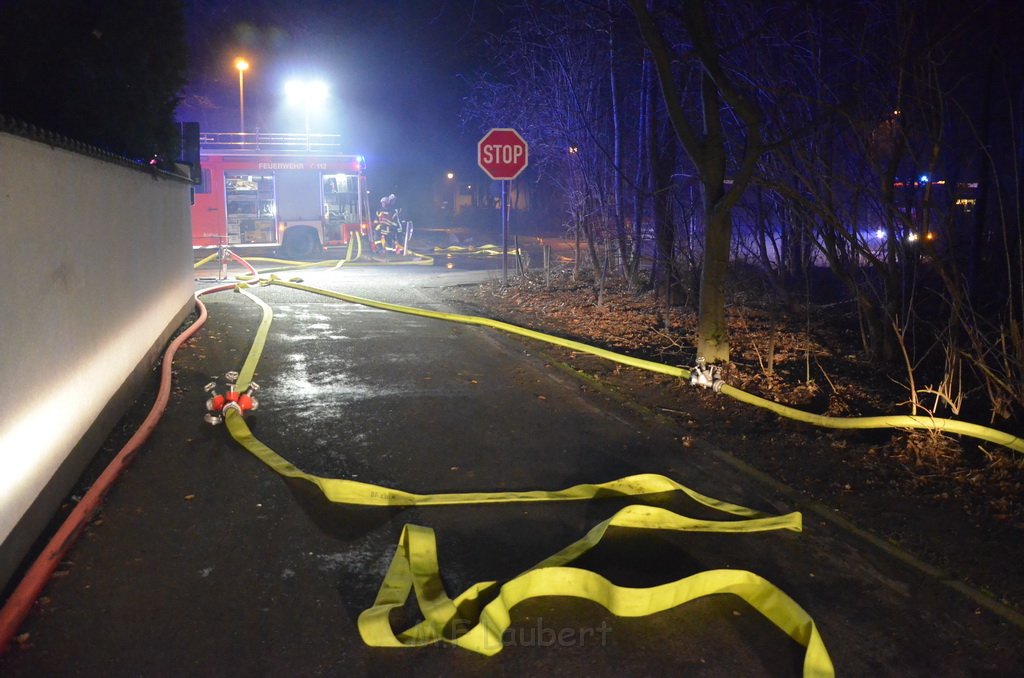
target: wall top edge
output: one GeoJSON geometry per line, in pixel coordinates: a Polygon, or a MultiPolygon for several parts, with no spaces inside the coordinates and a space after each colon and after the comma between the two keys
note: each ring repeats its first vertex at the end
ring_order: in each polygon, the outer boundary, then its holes
{"type": "Polygon", "coordinates": [[[39,127],[11,117],[0,114],[0,134],[7,134],[72,152],[80,155],[143,172],[158,178],[164,178],[191,182],[187,166],[177,165],[179,171],[173,172],[158,168],[142,161],[129,158],[39,127]]]}

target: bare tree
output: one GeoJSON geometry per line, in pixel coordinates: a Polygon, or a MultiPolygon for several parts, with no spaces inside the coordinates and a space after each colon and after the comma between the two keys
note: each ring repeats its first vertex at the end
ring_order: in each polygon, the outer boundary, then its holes
{"type": "Polygon", "coordinates": [[[526,3],[522,16],[508,32],[496,38],[496,69],[476,77],[466,113],[466,120],[481,127],[514,125],[529,137],[531,144],[531,166],[537,170],[541,180],[556,187],[564,200],[567,223],[572,232],[583,235],[592,268],[599,269],[602,265],[598,251],[613,241],[623,270],[631,247],[625,224],[626,207],[622,182],[631,170],[624,167],[628,144],[621,130],[636,119],[637,104],[623,105],[636,99],[619,84],[621,70],[631,67],[631,60],[621,58],[616,39],[616,19],[611,12],[582,3],[572,6],[540,0],[526,3]]]}
{"type": "Polygon", "coordinates": [[[646,0],[629,0],[643,37],[651,52],[672,126],[696,171],[700,182],[704,224],[703,260],[697,333],[697,353],[710,362],[729,361],[729,343],[725,312],[727,279],[732,231],[732,210],[750,183],[764,147],[762,136],[763,116],[755,100],[744,92],[727,69],[703,0],[691,0],[683,4],[678,17],[661,12],[662,20],[657,22],[646,0]],[[677,80],[679,76],[673,66],[674,62],[697,64],[699,68],[699,108],[688,113],[677,80]],[[679,56],[658,27],[673,24],[667,18],[677,19],[689,42],[687,54],[679,56]],[[728,113],[738,120],[735,130],[744,138],[739,149],[728,142],[724,118],[728,113]],[[725,181],[731,173],[731,186],[725,181]]]}

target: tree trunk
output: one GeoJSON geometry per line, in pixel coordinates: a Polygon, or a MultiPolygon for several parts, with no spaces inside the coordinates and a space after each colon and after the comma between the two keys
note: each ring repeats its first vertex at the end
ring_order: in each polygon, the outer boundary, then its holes
{"type": "MultiPolygon", "coordinates": [[[[649,54],[645,49],[641,73],[641,99],[639,110],[637,137],[637,154],[635,184],[633,242],[630,264],[630,280],[634,285],[638,285],[643,241],[643,225],[645,214],[645,206],[651,191],[650,181],[651,173],[647,167],[649,162],[652,132],[653,96],[654,81],[650,76],[650,63],[649,54]]],[[[655,278],[652,271],[651,282],[655,278]]]]}
{"type": "Polygon", "coordinates": [[[731,239],[731,209],[739,200],[751,180],[764,146],[762,135],[764,118],[757,104],[735,84],[720,62],[720,52],[702,0],[692,0],[682,4],[680,16],[692,42],[691,59],[694,55],[700,61],[700,92],[703,117],[701,131],[688,119],[673,70],[674,57],[650,11],[650,6],[643,0],[631,0],[631,5],[645,43],[651,53],[672,128],[700,176],[705,224],[705,245],[701,284],[698,326],[698,353],[710,362],[728,361],[729,349],[725,319],[725,283],[728,270],[731,239]],[[737,146],[727,143],[721,117],[725,105],[742,124],[745,140],[733,163],[731,186],[726,190],[724,182],[729,153],[737,146]]]}
{"type": "Polygon", "coordinates": [[[657,277],[660,272],[666,300],[669,304],[676,270],[673,254],[675,247],[675,227],[670,196],[672,180],[673,139],[671,133],[657,134],[651,134],[648,150],[650,162],[650,175],[653,191],[653,225],[656,253],[659,270],[652,270],[652,283],[657,291],[659,282],[657,277]]]}
{"type": "Polygon", "coordinates": [[[624,219],[623,207],[621,147],[620,110],[618,99],[616,69],[615,42],[615,23],[611,0],[608,0],[609,15],[613,17],[608,28],[609,80],[613,134],[613,219],[619,255],[620,271],[626,275],[629,251],[624,219]]]}
{"type": "Polygon", "coordinates": [[[729,253],[731,241],[732,220],[729,211],[714,210],[709,214],[705,213],[704,261],[702,269],[699,302],[697,356],[703,356],[708,363],[728,362],[729,358],[729,348],[727,324],[725,315],[726,295],[726,282],[729,266],[729,253]]]}

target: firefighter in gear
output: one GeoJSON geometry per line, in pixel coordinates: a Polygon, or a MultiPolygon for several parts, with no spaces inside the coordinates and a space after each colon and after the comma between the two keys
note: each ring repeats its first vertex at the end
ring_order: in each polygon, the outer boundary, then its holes
{"type": "Polygon", "coordinates": [[[399,238],[401,227],[395,206],[396,197],[393,193],[380,199],[380,210],[376,213],[375,232],[375,240],[382,251],[388,251],[399,253],[400,249],[399,238]]]}

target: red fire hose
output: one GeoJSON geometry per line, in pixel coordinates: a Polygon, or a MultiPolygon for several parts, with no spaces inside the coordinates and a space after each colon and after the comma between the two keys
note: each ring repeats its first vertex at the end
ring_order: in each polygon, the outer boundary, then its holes
{"type": "Polygon", "coordinates": [[[249,273],[253,276],[258,276],[258,273],[254,267],[247,261],[233,252],[229,250],[228,252],[229,256],[241,264],[248,269],[249,273]]]}
{"type": "Polygon", "coordinates": [[[196,294],[197,319],[170,343],[163,356],[160,382],[156,398],[150,411],[140,426],[88,490],[33,563],[0,611],[0,655],[8,650],[12,639],[54,571],[83,530],[99,509],[107,492],[155,428],[167,407],[172,379],[172,361],[177,349],[203,325],[207,318],[207,310],[198,297],[204,294],[232,289],[235,285],[229,284],[202,290],[196,294]]]}

